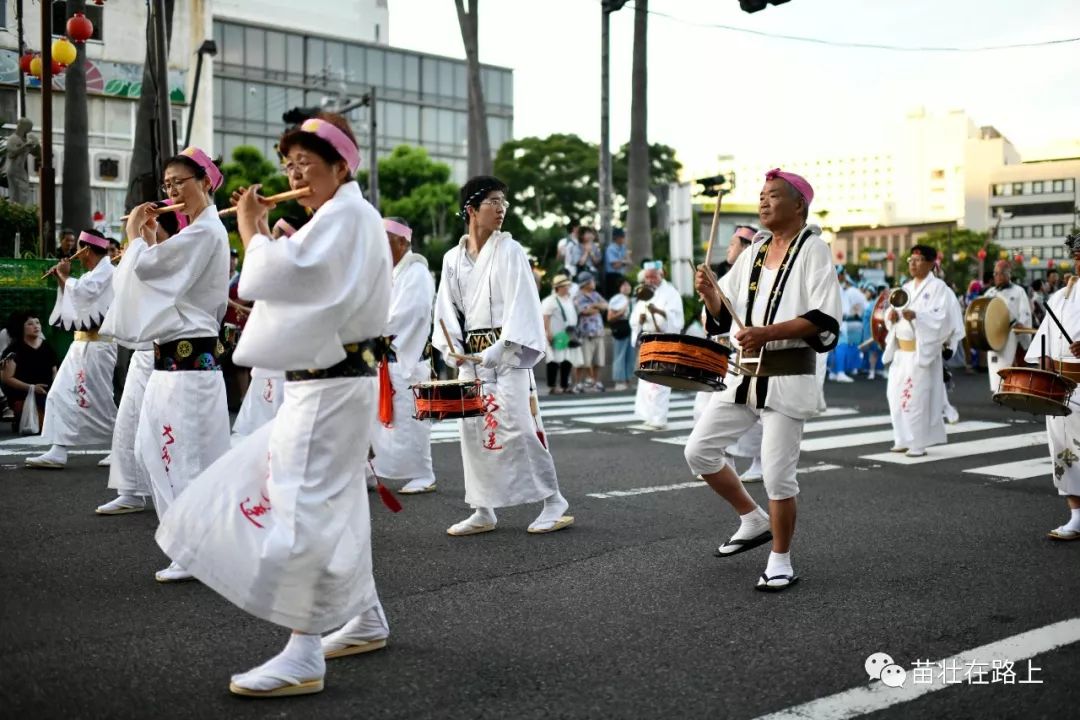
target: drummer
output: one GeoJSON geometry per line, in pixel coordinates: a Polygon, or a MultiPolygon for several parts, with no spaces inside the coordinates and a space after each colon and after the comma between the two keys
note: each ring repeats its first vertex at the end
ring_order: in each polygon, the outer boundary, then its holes
{"type": "MultiPolygon", "coordinates": [[[[1072,413],[1067,416],[1047,416],[1046,421],[1048,441],[1053,469],[1052,478],[1059,495],[1064,496],[1069,512],[1068,522],[1048,532],[1049,539],[1061,541],[1080,540],[1080,462],[1077,457],[1076,439],[1080,437],[1080,403],[1074,394],[1071,404],[1072,413]]],[[[1044,339],[1047,358],[1042,367],[1050,366],[1075,380],[1079,379],[1076,374],[1060,367],[1059,362],[1080,369],[1080,292],[1075,292],[1071,284],[1047,298],[1047,306],[1059,319],[1072,342],[1068,342],[1049,314],[1043,320],[1031,344],[1025,358],[1029,363],[1040,363],[1044,339]]],[[[1066,246],[1074,261],[1077,273],[1080,274],[1080,233],[1067,237],[1066,246]]]]}
{"type": "Polygon", "coordinates": [[[1003,368],[1022,364],[1022,354],[1029,346],[1031,334],[1018,334],[1017,330],[1030,328],[1032,322],[1030,301],[1024,288],[1011,281],[1011,264],[1006,259],[995,263],[993,274],[994,285],[983,296],[988,298],[999,297],[1006,301],[1009,311],[1010,328],[1005,346],[1000,352],[990,351],[988,355],[989,381],[991,392],[997,392],[1000,383],[999,370],[1003,368]]]}
{"type": "MultiPolygon", "coordinates": [[[[631,311],[631,340],[633,347],[640,345],[642,335],[648,333],[680,333],[683,329],[684,316],[682,298],[673,285],[664,279],[663,263],[659,261],[644,262],[643,271],[643,286],[653,291],[651,298],[636,300],[631,311]]],[[[634,413],[649,430],[665,430],[667,425],[671,388],[639,379],[636,392],[634,413]]]]}

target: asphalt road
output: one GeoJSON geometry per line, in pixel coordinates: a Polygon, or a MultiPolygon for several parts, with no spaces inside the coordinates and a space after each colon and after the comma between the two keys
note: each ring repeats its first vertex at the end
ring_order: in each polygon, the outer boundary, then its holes
{"type": "MultiPolygon", "coordinates": [[[[325,693],[301,698],[257,702],[233,697],[227,689],[229,675],[262,662],[282,647],[287,631],[246,615],[198,583],[159,586],[152,574],[168,562],[153,543],[154,513],[97,517],[92,508],[111,497],[97,455],[77,455],[63,472],[29,471],[20,466],[30,449],[0,435],[0,483],[5,511],[0,533],[0,716],[21,718],[276,717],[451,718],[753,718],[870,685],[863,663],[872,652],[886,652],[912,676],[917,659],[937,661],[1056,623],[1080,618],[1080,543],[1050,543],[1044,534],[1067,518],[1047,474],[1023,477],[1046,456],[1045,446],[1023,445],[1043,424],[992,405],[984,377],[959,376],[954,397],[965,430],[950,436],[950,444],[990,440],[977,452],[910,465],[871,459],[892,443],[865,443],[871,418],[887,414],[883,380],[826,386],[829,403],[851,426],[807,434],[821,449],[803,452],[798,530],[792,558],[803,582],[776,596],[752,590],[767,560],[767,546],[726,560],[711,553],[736,528],[737,516],[704,486],[658,489],[692,482],[676,439],[687,430],[645,434],[626,421],[584,422],[616,397],[592,395],[545,405],[560,481],[577,521],[572,529],[542,537],[524,532],[538,507],[502,510],[496,533],[451,539],[444,529],[465,516],[459,448],[448,440],[433,447],[440,492],[404,499],[405,511],[395,516],[373,504],[375,573],[392,632],[387,650],[329,662],[325,693]],[[999,465],[1017,468],[1011,477],[965,471],[999,465]]],[[[1023,679],[1029,653],[1039,684],[949,685],[907,702],[895,702],[905,690],[872,685],[875,718],[1032,718],[1071,717],[1080,700],[1080,642],[1051,649],[1065,630],[1039,632],[1008,649],[1023,679]]],[[[850,694],[803,711],[803,717],[834,717],[850,694]]],[[[764,503],[759,483],[750,491],[764,503]]]]}

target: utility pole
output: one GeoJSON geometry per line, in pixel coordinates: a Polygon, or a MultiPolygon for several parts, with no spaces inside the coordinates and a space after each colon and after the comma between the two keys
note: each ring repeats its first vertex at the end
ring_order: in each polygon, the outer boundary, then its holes
{"type": "Polygon", "coordinates": [[[42,123],[41,166],[39,174],[39,186],[40,200],[39,204],[41,234],[39,240],[39,256],[45,258],[47,243],[55,242],[55,174],[53,163],[52,70],[51,46],[52,42],[52,2],[41,2],[41,50],[42,72],[41,80],[42,102],[42,123]]]}
{"type": "MultiPolygon", "coordinates": [[[[24,39],[23,10],[23,0],[16,0],[17,38],[19,60],[26,52],[26,47],[24,39]]],[[[22,70],[20,61],[18,100],[19,104],[18,113],[19,118],[26,116],[27,111],[25,89],[25,74],[22,70]]]]}
{"type": "Polygon", "coordinates": [[[166,36],[166,13],[164,0],[151,0],[150,5],[152,28],[153,55],[157,132],[157,145],[159,161],[155,170],[155,177],[160,178],[164,170],[163,162],[177,153],[173,140],[167,64],[168,50],[166,36]]]}
{"type": "Polygon", "coordinates": [[[379,211],[379,203],[377,149],[377,117],[376,88],[372,85],[368,95],[369,123],[369,139],[370,143],[369,156],[369,202],[379,211]]]}
{"type": "Polygon", "coordinates": [[[601,284],[604,280],[604,271],[606,251],[612,240],[612,162],[611,158],[609,120],[610,52],[610,14],[622,8],[628,0],[603,0],[601,10],[601,135],[598,179],[599,191],[599,200],[598,204],[600,227],[600,245],[602,249],[601,276],[601,284]]]}

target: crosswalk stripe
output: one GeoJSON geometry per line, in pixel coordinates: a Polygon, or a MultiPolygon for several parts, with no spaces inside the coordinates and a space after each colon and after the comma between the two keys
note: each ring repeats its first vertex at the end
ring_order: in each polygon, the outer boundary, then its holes
{"type": "MultiPolygon", "coordinates": [[[[545,435],[550,437],[578,434],[583,434],[593,431],[589,428],[557,428],[545,427],[545,435]]],[[[432,436],[431,441],[432,444],[455,443],[460,441],[460,436],[456,431],[451,435],[443,435],[439,437],[432,436]]]]}
{"type": "MultiPolygon", "coordinates": [[[[548,407],[560,407],[600,405],[618,403],[628,403],[632,405],[635,400],[635,395],[608,395],[581,396],[573,396],[563,399],[549,399],[553,396],[545,396],[540,399],[541,409],[548,407]]],[[[695,397],[695,393],[678,392],[671,395],[671,401],[690,399],[691,403],[695,397]]]]}
{"type": "MultiPolygon", "coordinates": [[[[706,486],[706,482],[699,480],[668,485],[652,486],[622,490],[614,490],[596,493],[587,493],[588,498],[607,499],[615,497],[623,497],[672,491],[706,486]]],[[[840,469],[841,465],[821,464],[797,468],[797,474],[805,474],[840,469]]]]}
{"type": "MultiPolygon", "coordinates": [[[[818,417],[823,418],[857,415],[859,411],[854,408],[829,408],[818,417]]],[[[669,422],[666,428],[667,431],[683,431],[693,429],[696,422],[692,419],[669,422]]],[[[864,425],[880,424],[875,422],[866,422],[879,416],[871,416],[845,420],[847,424],[836,427],[858,427],[864,425]]],[[[804,432],[812,431],[810,426],[825,422],[816,420],[808,422],[804,432]]],[[[682,443],[683,445],[689,436],[683,436],[682,443]]],[[[885,422],[889,422],[889,416],[880,416],[885,418],[885,422]]],[[[823,430],[828,428],[820,428],[823,430]]]]}
{"type": "MultiPolygon", "coordinates": [[[[611,424],[632,422],[640,420],[632,411],[628,413],[619,413],[580,418],[580,421],[592,424],[611,424]]],[[[687,407],[670,410],[668,414],[668,419],[693,418],[693,407],[687,407]]]]}
{"type": "MultiPolygon", "coordinates": [[[[884,430],[850,434],[844,434],[819,438],[803,439],[801,446],[802,451],[811,452],[856,446],[890,442],[894,440],[893,430],[884,430]]],[[[948,435],[1010,427],[1008,423],[1000,423],[981,421],[967,421],[952,425],[946,425],[946,431],[948,435]]],[[[999,438],[988,441],[1000,446],[1002,440],[999,438]]],[[[901,454],[897,453],[886,453],[894,457],[901,454]]]]}
{"type": "Polygon", "coordinates": [[[863,457],[861,459],[903,465],[912,465],[982,454],[1020,449],[1026,447],[1043,445],[1047,442],[1045,430],[1018,435],[1000,436],[972,441],[935,446],[928,449],[926,456],[913,458],[901,453],[882,453],[863,457]]]}
{"type": "Polygon", "coordinates": [[[1011,462],[981,467],[966,469],[962,472],[1010,479],[1015,480],[1026,479],[1038,477],[1051,477],[1053,470],[1053,464],[1049,457],[1045,456],[1041,458],[1011,462]]]}
{"type": "MultiPolygon", "coordinates": [[[[632,398],[630,402],[607,406],[563,407],[549,409],[541,406],[541,416],[545,418],[556,417],[570,417],[596,415],[601,415],[607,413],[616,413],[620,411],[633,411],[634,405],[632,398]]],[[[692,409],[695,401],[691,400],[672,401],[670,408],[676,410],[688,408],[692,409]]]]}

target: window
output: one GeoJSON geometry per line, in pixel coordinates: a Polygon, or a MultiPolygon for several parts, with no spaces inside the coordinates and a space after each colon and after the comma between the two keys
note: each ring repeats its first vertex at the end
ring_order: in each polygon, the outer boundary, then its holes
{"type": "Polygon", "coordinates": [[[1044,229],[1045,229],[1043,225],[1037,225],[1032,228],[1033,233],[1033,237],[1040,238],[1044,237],[1044,229]]]}
{"type": "Polygon", "coordinates": [[[427,96],[438,94],[436,89],[438,85],[438,61],[430,58],[424,58],[422,61],[422,73],[421,78],[422,80],[421,93],[427,96]]]}
{"type": "Polygon", "coordinates": [[[991,192],[992,196],[1000,196],[1004,194],[1004,188],[1003,184],[998,183],[991,186],[991,192]]]}
{"type": "Polygon", "coordinates": [[[454,92],[453,88],[454,84],[453,71],[453,65],[447,61],[438,61],[438,79],[436,87],[434,89],[435,94],[443,96],[452,96],[454,92]]]}
{"type": "Polygon", "coordinates": [[[400,53],[390,52],[385,55],[385,83],[387,88],[398,89],[402,89],[404,84],[404,58],[400,53]]]}
{"type": "Polygon", "coordinates": [[[360,46],[351,45],[346,48],[346,76],[348,81],[358,84],[366,84],[366,51],[364,47],[360,46]]]}
{"type": "Polygon", "coordinates": [[[314,38],[306,38],[307,45],[306,52],[306,73],[308,77],[313,79],[324,77],[325,69],[325,41],[314,38]]]}
{"type": "Polygon", "coordinates": [[[244,29],[245,39],[244,65],[253,68],[261,69],[265,67],[266,63],[265,36],[265,31],[261,29],[248,27],[244,29]]]}
{"type": "Polygon", "coordinates": [[[224,118],[231,119],[242,119],[244,115],[244,83],[234,80],[224,80],[222,92],[224,101],[222,114],[224,118]]]}
{"type": "Polygon", "coordinates": [[[1060,237],[1065,235],[1065,226],[1062,224],[1056,224],[1052,226],[1052,236],[1056,237],[1060,237]]]}
{"type": "Polygon", "coordinates": [[[422,110],[421,120],[422,142],[426,144],[438,143],[438,131],[436,117],[436,109],[429,107],[424,107],[422,110]]]}
{"type": "Polygon", "coordinates": [[[1052,186],[1053,190],[1052,191],[1056,193],[1065,191],[1065,180],[1054,180],[1052,186]]]}
{"type": "Polygon", "coordinates": [[[279,73],[283,73],[286,69],[286,43],[285,34],[271,31],[266,33],[266,69],[279,73]]]}
{"type": "Polygon", "coordinates": [[[366,60],[367,62],[367,80],[368,84],[378,87],[385,87],[384,74],[384,59],[383,50],[374,48],[368,48],[366,60]]]}
{"type": "Polygon", "coordinates": [[[1064,190],[1068,192],[1072,192],[1075,186],[1075,182],[1072,178],[1064,180],[1064,190]]]}
{"type": "Polygon", "coordinates": [[[1043,187],[1044,183],[1041,181],[1034,181],[1032,184],[1032,190],[1033,194],[1039,194],[1043,193],[1043,187]]]}
{"type": "MultiPolygon", "coordinates": [[[[52,28],[54,37],[64,36],[67,21],[69,16],[66,0],[54,0],[52,10],[52,28]]],[[[102,42],[103,36],[103,7],[87,3],[83,14],[93,23],[93,30],[90,40],[102,42]]],[[[4,26],[4,22],[0,21],[0,27],[4,26]]]]}
{"type": "Polygon", "coordinates": [[[1023,182],[1012,183],[1012,195],[1023,195],[1023,182]]]}
{"type": "Polygon", "coordinates": [[[304,39],[296,35],[286,35],[287,53],[286,68],[289,74],[300,76],[304,75],[304,39]]]}
{"type": "Polygon", "coordinates": [[[418,57],[411,55],[404,56],[404,89],[411,93],[418,93],[420,89],[420,61],[418,57]]]}
{"type": "Polygon", "coordinates": [[[1005,206],[989,206],[989,218],[996,218],[997,211],[1000,209],[1006,212],[1010,212],[1015,217],[1042,215],[1071,215],[1073,211],[1073,203],[1069,201],[1052,202],[1021,204],[1005,206]]]}
{"type": "Polygon", "coordinates": [[[325,49],[325,59],[329,72],[329,77],[335,81],[343,79],[346,66],[345,57],[345,47],[341,42],[327,41],[325,49]]]}
{"type": "Polygon", "coordinates": [[[417,106],[411,105],[404,106],[404,139],[408,142],[414,144],[420,143],[420,110],[417,106]]]}
{"type": "Polygon", "coordinates": [[[6,3],[0,3],[0,27],[6,27],[6,14],[7,10],[6,7],[6,3]]]}
{"type": "Polygon", "coordinates": [[[229,65],[234,65],[239,66],[243,64],[244,58],[244,36],[243,29],[238,26],[226,23],[223,27],[223,46],[221,54],[223,63],[229,65]]]}
{"type": "Polygon", "coordinates": [[[392,102],[385,102],[385,124],[381,129],[381,134],[386,137],[396,140],[400,140],[404,138],[404,108],[400,103],[392,102]]]}

